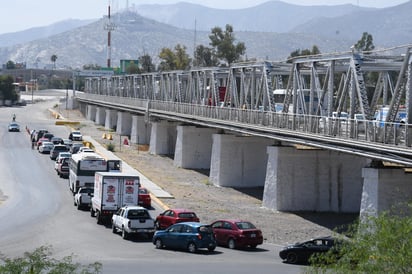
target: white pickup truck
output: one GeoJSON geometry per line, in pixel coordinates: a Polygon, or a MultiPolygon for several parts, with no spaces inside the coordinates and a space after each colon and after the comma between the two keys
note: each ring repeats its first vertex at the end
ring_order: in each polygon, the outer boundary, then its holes
{"type": "Polygon", "coordinates": [[[83,207],[90,207],[92,198],[94,193],[94,189],[89,187],[80,187],[78,191],[74,196],[74,206],[77,206],[77,210],[78,208],[79,210],[83,207]]]}
{"type": "Polygon", "coordinates": [[[112,229],[113,233],[118,233],[116,232],[121,231],[123,239],[127,239],[130,234],[138,234],[143,233],[147,235],[151,239],[155,231],[155,227],[154,220],[150,215],[147,209],[139,206],[124,206],[117,211],[112,217],[112,229]]]}

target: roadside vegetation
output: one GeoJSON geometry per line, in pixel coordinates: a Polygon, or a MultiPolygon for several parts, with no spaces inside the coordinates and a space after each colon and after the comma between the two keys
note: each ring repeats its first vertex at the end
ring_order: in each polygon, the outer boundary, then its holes
{"type": "Polygon", "coordinates": [[[337,249],[332,249],[326,253],[311,258],[311,266],[307,272],[310,273],[398,273],[412,273],[412,202],[405,206],[399,205],[391,210],[382,213],[377,216],[371,216],[353,225],[348,234],[348,239],[342,239],[342,245],[337,249]]]}
{"type": "Polygon", "coordinates": [[[53,274],[71,274],[75,273],[86,274],[97,274],[102,272],[102,263],[97,262],[87,265],[82,265],[73,261],[73,255],[64,257],[60,260],[52,258],[52,248],[49,246],[42,246],[31,252],[25,252],[23,256],[15,258],[9,258],[3,255],[0,255],[0,273],[7,274],[42,274],[46,273],[53,274]]]}

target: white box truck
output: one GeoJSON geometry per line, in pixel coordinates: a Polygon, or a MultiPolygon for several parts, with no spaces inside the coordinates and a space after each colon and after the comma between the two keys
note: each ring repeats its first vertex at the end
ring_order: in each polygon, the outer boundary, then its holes
{"type": "Polygon", "coordinates": [[[140,179],[138,175],[134,175],[116,172],[95,172],[94,189],[94,193],[91,206],[91,216],[96,218],[98,224],[107,223],[111,220],[113,214],[120,208],[124,206],[138,205],[138,194],[140,183],[140,179]]]}

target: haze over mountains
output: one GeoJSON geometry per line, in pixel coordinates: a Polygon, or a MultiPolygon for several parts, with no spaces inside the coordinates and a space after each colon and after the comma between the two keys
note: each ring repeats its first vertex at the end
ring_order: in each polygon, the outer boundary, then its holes
{"type": "MultiPolygon", "coordinates": [[[[316,44],[323,53],[349,50],[350,46],[357,42],[365,31],[373,35],[376,48],[390,47],[412,43],[412,21],[410,17],[412,10],[412,1],[397,6],[383,9],[363,8],[351,5],[327,6],[301,6],[288,4],[278,1],[271,1],[251,8],[235,10],[220,10],[192,4],[182,3],[171,5],[143,5],[120,12],[112,17],[116,27],[112,34],[112,64],[117,67],[120,59],[135,59],[144,54],[150,54],[155,62],[159,61],[157,56],[163,47],[173,48],[178,44],[185,45],[190,56],[195,44],[209,46],[209,36],[211,28],[218,26],[224,28],[227,23],[233,26],[237,40],[245,43],[247,51],[246,57],[250,59],[285,60],[293,50],[310,48],[316,44]]],[[[4,65],[7,61],[24,62],[30,67],[42,68],[51,64],[50,58],[54,53],[58,56],[56,67],[79,68],[86,64],[97,64],[105,67],[107,57],[106,53],[107,33],[104,28],[108,20],[104,17],[97,20],[84,21],[76,20],[63,21],[43,28],[37,28],[19,32],[0,35],[0,62],[4,65]]]]}

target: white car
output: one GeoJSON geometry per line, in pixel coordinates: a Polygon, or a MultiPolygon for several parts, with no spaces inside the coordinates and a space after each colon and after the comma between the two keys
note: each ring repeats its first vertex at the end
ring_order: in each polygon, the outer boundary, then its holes
{"type": "Polygon", "coordinates": [[[45,141],[43,141],[41,145],[40,145],[38,149],[39,153],[45,154],[49,154],[53,148],[54,146],[55,145],[51,142],[45,141]]]}
{"type": "Polygon", "coordinates": [[[112,232],[116,233],[120,231],[123,239],[127,239],[130,234],[145,234],[151,239],[155,231],[155,227],[154,220],[151,216],[149,212],[146,208],[138,206],[124,206],[117,211],[112,217],[112,232]]]}
{"type": "Polygon", "coordinates": [[[80,131],[72,131],[69,135],[69,139],[73,141],[81,141],[83,140],[82,135],[80,131]]]}
{"type": "Polygon", "coordinates": [[[94,193],[94,189],[89,187],[80,187],[78,191],[74,196],[74,206],[77,206],[77,209],[81,209],[83,207],[89,207],[91,203],[91,199],[94,193]]]}
{"type": "Polygon", "coordinates": [[[88,147],[84,146],[85,147],[80,147],[80,148],[78,152],[79,153],[92,153],[96,152],[92,149],[88,147]]]}

